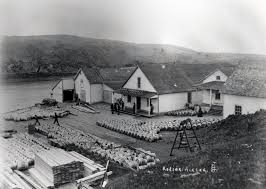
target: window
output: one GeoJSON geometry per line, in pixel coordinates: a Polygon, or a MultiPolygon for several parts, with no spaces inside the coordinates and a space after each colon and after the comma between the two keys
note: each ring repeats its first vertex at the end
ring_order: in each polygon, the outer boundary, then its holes
{"type": "Polygon", "coordinates": [[[242,107],[238,105],[235,105],[235,115],[241,115],[242,113],[242,107]]]}
{"type": "Polygon", "coordinates": [[[219,92],[216,92],[215,95],[215,100],[220,100],[221,98],[221,96],[219,92]]]}
{"type": "Polygon", "coordinates": [[[129,102],[130,104],[131,100],[131,96],[129,94],[127,97],[127,102],[129,102]]]}
{"type": "Polygon", "coordinates": [[[216,80],[220,80],[221,79],[220,76],[216,76],[216,80]]]}
{"type": "Polygon", "coordinates": [[[138,88],[141,88],[141,78],[139,76],[137,79],[137,84],[138,88]]]}
{"type": "Polygon", "coordinates": [[[81,78],[80,83],[80,88],[84,88],[83,78],[82,80],[81,78]]]}
{"type": "Polygon", "coordinates": [[[148,97],[147,100],[147,106],[148,108],[150,104],[149,101],[150,101],[148,97]]]}

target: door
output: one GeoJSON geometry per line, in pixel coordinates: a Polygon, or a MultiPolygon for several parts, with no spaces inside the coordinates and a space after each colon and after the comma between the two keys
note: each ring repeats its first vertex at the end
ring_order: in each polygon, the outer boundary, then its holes
{"type": "Polygon", "coordinates": [[[137,102],[137,110],[140,110],[141,108],[141,97],[138,97],[136,98],[137,102]]]}
{"type": "Polygon", "coordinates": [[[86,90],[81,89],[80,94],[80,100],[86,102],[86,90]]]}

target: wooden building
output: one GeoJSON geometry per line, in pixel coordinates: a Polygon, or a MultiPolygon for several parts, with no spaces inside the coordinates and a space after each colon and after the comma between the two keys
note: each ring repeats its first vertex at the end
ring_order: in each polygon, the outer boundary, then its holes
{"type": "Polygon", "coordinates": [[[266,109],[266,70],[264,65],[260,66],[249,66],[243,67],[236,69],[232,75],[228,79],[225,84],[223,92],[224,98],[224,110],[223,115],[225,119],[228,115],[235,114],[244,114],[253,113],[261,109],[266,109]]]}

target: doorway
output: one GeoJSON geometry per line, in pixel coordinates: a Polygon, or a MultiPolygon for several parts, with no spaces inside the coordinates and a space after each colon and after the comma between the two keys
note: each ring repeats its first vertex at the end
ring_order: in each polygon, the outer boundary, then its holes
{"type": "Polygon", "coordinates": [[[137,100],[136,104],[137,102],[137,110],[140,110],[141,108],[141,97],[136,97],[136,102],[137,100]]]}
{"type": "Polygon", "coordinates": [[[190,103],[191,103],[192,99],[192,95],[191,92],[188,92],[187,95],[187,102],[190,103]]]}
{"type": "Polygon", "coordinates": [[[63,93],[63,101],[73,101],[74,91],[75,90],[64,90],[63,93]]]}

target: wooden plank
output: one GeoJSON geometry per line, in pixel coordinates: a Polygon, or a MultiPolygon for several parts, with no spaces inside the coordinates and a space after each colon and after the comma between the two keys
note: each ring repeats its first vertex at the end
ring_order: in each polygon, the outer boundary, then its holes
{"type": "MultiPolygon", "coordinates": [[[[88,176],[80,179],[75,182],[79,183],[83,183],[81,182],[90,183],[97,180],[104,178],[104,174],[106,173],[105,171],[101,171],[96,173],[92,175],[90,175],[88,176]]],[[[107,176],[110,176],[112,173],[112,171],[108,171],[110,172],[107,172],[107,176]]]]}
{"type": "Polygon", "coordinates": [[[25,180],[35,188],[38,189],[43,189],[43,188],[34,182],[30,177],[26,175],[22,172],[17,170],[15,170],[15,173],[19,175],[19,176],[25,180]]]}
{"type": "Polygon", "coordinates": [[[33,179],[34,179],[42,186],[46,188],[54,188],[54,184],[43,174],[38,170],[35,168],[31,168],[30,170],[29,168],[29,172],[33,179]]]}

